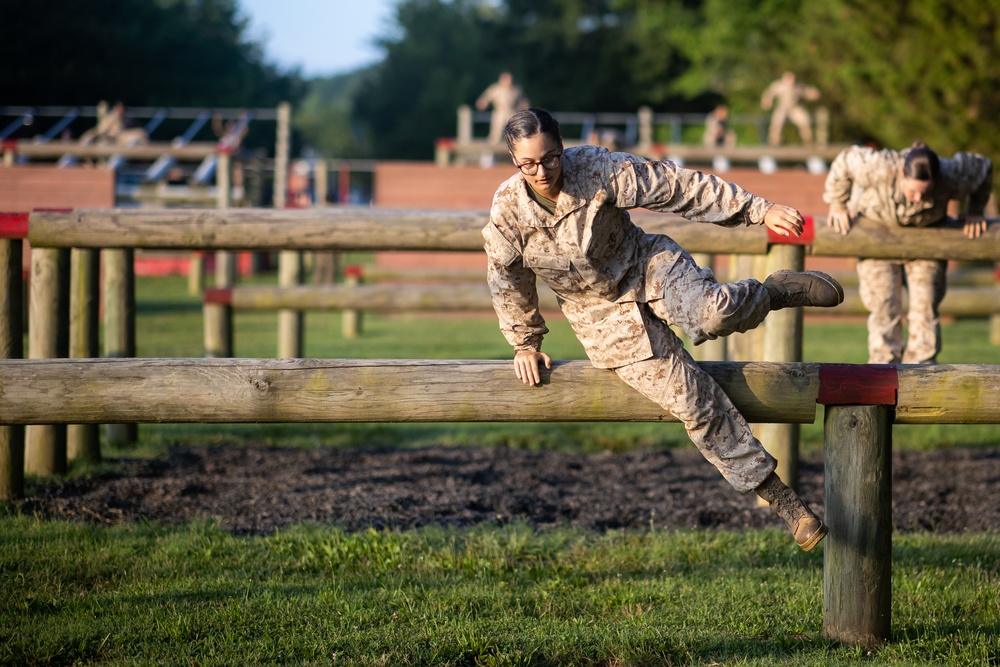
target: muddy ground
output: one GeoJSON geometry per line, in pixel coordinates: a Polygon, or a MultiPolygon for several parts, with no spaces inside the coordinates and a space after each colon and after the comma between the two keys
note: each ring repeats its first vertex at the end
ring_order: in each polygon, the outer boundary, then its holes
{"type": "MultiPolygon", "coordinates": [[[[292,449],[252,446],[176,447],[165,460],[125,460],[115,476],[42,483],[20,504],[23,510],[46,516],[111,524],[147,521],[166,525],[206,519],[238,534],[267,534],[294,523],[313,522],[358,529],[370,526],[406,529],[431,524],[457,526],[522,520],[539,527],[563,525],[596,530],[663,528],[743,529],[782,525],[768,509],[756,507],[755,497],[737,494],[694,448],[587,454],[558,451],[455,447],[430,447],[415,449],[292,449]]],[[[993,532],[1000,530],[1000,446],[993,448],[956,448],[925,452],[901,451],[893,455],[893,515],[896,531],[993,532]]],[[[821,513],[824,499],[822,460],[805,456],[801,466],[800,493],[821,513]]]]}

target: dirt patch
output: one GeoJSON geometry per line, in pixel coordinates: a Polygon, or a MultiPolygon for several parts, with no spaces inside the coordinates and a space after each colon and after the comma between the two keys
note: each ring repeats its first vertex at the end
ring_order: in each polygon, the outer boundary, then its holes
{"type": "MultiPolygon", "coordinates": [[[[458,526],[522,520],[539,527],[565,525],[597,530],[620,528],[707,528],[740,529],[782,525],[768,509],[756,507],[755,497],[737,494],[694,448],[587,454],[495,448],[439,447],[394,450],[330,448],[307,450],[257,446],[176,447],[165,460],[124,460],[124,475],[44,483],[20,505],[23,510],[45,516],[105,523],[133,523],[143,520],[167,525],[207,519],[239,534],[266,534],[295,523],[314,522],[358,529],[369,526],[405,529],[431,524],[458,526]]],[[[898,451],[893,456],[893,514],[896,531],[995,532],[1000,528],[1000,448],[957,448],[926,452],[898,451]]],[[[821,512],[824,498],[822,460],[806,457],[801,462],[800,494],[821,512]]]]}

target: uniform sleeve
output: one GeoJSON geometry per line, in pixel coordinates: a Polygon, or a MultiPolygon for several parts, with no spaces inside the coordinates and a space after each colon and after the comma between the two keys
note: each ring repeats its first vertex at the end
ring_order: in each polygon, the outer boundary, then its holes
{"type": "Polygon", "coordinates": [[[522,254],[513,243],[504,236],[494,218],[498,213],[495,203],[490,222],[483,230],[485,248],[487,255],[487,279],[494,308],[498,316],[500,329],[506,339],[516,351],[540,351],[543,337],[548,331],[538,307],[538,299],[534,272],[523,266],[522,254]]]}
{"type": "Polygon", "coordinates": [[[876,152],[870,148],[857,146],[852,146],[841,151],[834,160],[829,169],[825,183],[823,199],[834,211],[848,211],[847,204],[851,196],[852,186],[857,185],[862,188],[868,187],[868,176],[877,165],[876,152]]]}
{"type": "Polygon", "coordinates": [[[652,160],[630,155],[628,160],[622,160],[617,169],[614,180],[619,194],[618,203],[624,208],[643,207],[652,211],[674,213],[690,220],[731,227],[743,224],[761,224],[772,203],[745,190],[735,184],[697,170],[685,169],[668,160],[652,160]]]}
{"type": "Polygon", "coordinates": [[[993,166],[990,159],[974,153],[962,152],[956,154],[948,161],[952,179],[955,180],[960,198],[968,197],[967,213],[971,215],[983,215],[992,190],[993,172],[993,166]]]}

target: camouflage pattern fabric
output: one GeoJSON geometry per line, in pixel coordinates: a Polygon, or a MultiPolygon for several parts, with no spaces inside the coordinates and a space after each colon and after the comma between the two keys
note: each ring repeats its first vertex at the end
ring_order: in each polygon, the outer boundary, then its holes
{"type": "MultiPolygon", "coordinates": [[[[992,162],[980,154],[959,152],[951,158],[940,158],[940,177],[935,183],[931,196],[920,202],[908,201],[901,189],[901,169],[908,151],[878,150],[861,146],[852,146],[841,152],[832,164],[825,183],[824,201],[835,211],[846,211],[888,225],[927,227],[945,220],[949,200],[967,201],[968,214],[983,215],[992,185],[992,162]]],[[[946,262],[931,260],[905,261],[861,259],[857,265],[861,298],[869,312],[868,327],[869,363],[935,363],[941,346],[939,306],[946,293],[946,262]],[[906,345],[903,340],[902,294],[904,279],[909,298],[906,345]]]]}
{"type": "Polygon", "coordinates": [[[525,179],[519,172],[502,184],[494,197],[489,224],[483,230],[488,260],[488,280],[502,333],[515,350],[541,350],[542,338],[548,331],[538,307],[536,277],[540,277],[556,294],[561,308],[595,367],[614,369],[629,384],[683,421],[693,441],[739,491],[754,489],[775,466],[714,380],[698,368],[669,324],[679,325],[695,343],[757,326],[770,309],[770,299],[762,283],[752,279],[720,285],[710,270],[698,267],[689,254],[667,236],[647,234],[633,223],[625,209],[641,207],[725,226],[761,223],[771,203],[713,176],[658,161],[584,145],[563,152],[563,183],[554,215],[549,213],[530,197],[525,179]]]}

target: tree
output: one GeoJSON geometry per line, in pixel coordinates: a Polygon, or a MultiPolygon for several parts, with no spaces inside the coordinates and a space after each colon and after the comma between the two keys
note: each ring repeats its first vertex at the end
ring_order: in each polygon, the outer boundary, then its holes
{"type": "Polygon", "coordinates": [[[294,100],[301,92],[298,74],[284,74],[264,62],[261,47],[245,37],[247,22],[239,13],[235,0],[89,0],[85,2],[28,2],[21,0],[0,0],[0,14],[7,29],[0,43],[0,86],[7,91],[15,91],[19,99],[8,99],[9,103],[35,105],[92,105],[99,100],[122,101],[129,105],[200,106],[271,106],[283,100],[294,100]]]}

